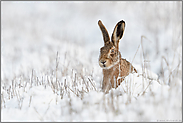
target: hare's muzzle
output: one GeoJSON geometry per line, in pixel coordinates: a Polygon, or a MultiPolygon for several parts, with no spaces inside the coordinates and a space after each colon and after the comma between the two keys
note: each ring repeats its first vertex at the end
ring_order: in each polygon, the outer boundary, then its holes
{"type": "Polygon", "coordinates": [[[105,60],[101,60],[101,63],[104,64],[107,62],[105,60]]]}
{"type": "Polygon", "coordinates": [[[105,65],[106,61],[101,61],[102,64],[105,65]]]}
{"type": "Polygon", "coordinates": [[[106,67],[106,60],[101,60],[100,59],[99,64],[102,68],[105,67],[106,67]]]}

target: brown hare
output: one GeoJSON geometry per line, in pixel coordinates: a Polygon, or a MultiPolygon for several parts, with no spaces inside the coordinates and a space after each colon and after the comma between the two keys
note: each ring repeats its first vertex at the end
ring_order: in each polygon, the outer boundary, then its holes
{"type": "Polygon", "coordinates": [[[108,32],[105,27],[102,23],[100,19],[98,22],[98,24],[103,35],[104,45],[100,50],[99,63],[100,66],[103,70],[103,78],[102,89],[104,92],[108,92],[111,88],[117,88],[127,75],[129,75],[129,73],[136,72],[137,74],[137,70],[132,66],[132,64],[125,59],[121,58],[121,54],[119,51],[119,41],[122,37],[124,32],[125,26],[125,22],[122,20],[117,23],[115,27],[110,42],[110,38],[108,32]]]}

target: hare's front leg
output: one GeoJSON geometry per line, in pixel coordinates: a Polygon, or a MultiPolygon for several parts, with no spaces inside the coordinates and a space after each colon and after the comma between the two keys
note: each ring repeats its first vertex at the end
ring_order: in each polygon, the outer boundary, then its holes
{"type": "Polygon", "coordinates": [[[103,78],[102,87],[102,91],[108,93],[108,91],[112,88],[110,80],[110,78],[106,77],[108,78],[104,77],[103,78]]]}

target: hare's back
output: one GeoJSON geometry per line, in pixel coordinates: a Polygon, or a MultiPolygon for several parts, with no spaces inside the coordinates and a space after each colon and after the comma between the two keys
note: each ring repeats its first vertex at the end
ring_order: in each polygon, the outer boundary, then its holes
{"type": "Polygon", "coordinates": [[[134,68],[130,62],[125,59],[121,58],[120,67],[121,65],[120,70],[121,68],[121,74],[122,76],[126,76],[130,74],[128,73],[132,73],[134,70],[136,72],[135,68],[134,68]]]}

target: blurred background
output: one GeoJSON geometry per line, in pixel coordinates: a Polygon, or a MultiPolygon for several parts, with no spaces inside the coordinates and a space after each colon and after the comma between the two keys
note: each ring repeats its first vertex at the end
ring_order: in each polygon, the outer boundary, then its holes
{"type": "Polygon", "coordinates": [[[73,50],[75,54],[81,54],[79,55],[74,55],[83,62],[83,61],[90,66],[96,66],[100,69],[98,65],[99,49],[104,45],[102,35],[97,23],[100,18],[108,30],[111,37],[115,25],[118,21],[123,20],[126,22],[125,32],[123,37],[120,41],[120,50],[122,57],[131,62],[133,61],[134,66],[139,65],[143,66],[145,60],[147,61],[150,69],[161,77],[162,76],[168,75],[170,70],[178,69],[177,76],[181,78],[182,72],[182,2],[178,1],[154,1],[150,2],[142,1],[132,1],[128,2],[122,1],[116,1],[112,2],[108,1],[98,2],[94,1],[94,2],[87,1],[87,2],[72,1],[54,2],[45,1],[33,2],[29,1],[19,2],[2,1],[1,22],[2,22],[1,31],[1,68],[2,80],[12,78],[18,74],[26,73],[26,71],[31,71],[30,69],[35,68],[39,70],[45,70],[48,66],[52,66],[50,61],[55,61],[57,51],[59,51],[61,58],[60,60],[63,61],[62,56],[65,55],[61,53],[63,49],[67,47],[68,50],[73,50]],[[162,68],[166,72],[162,73],[162,68]]]}

